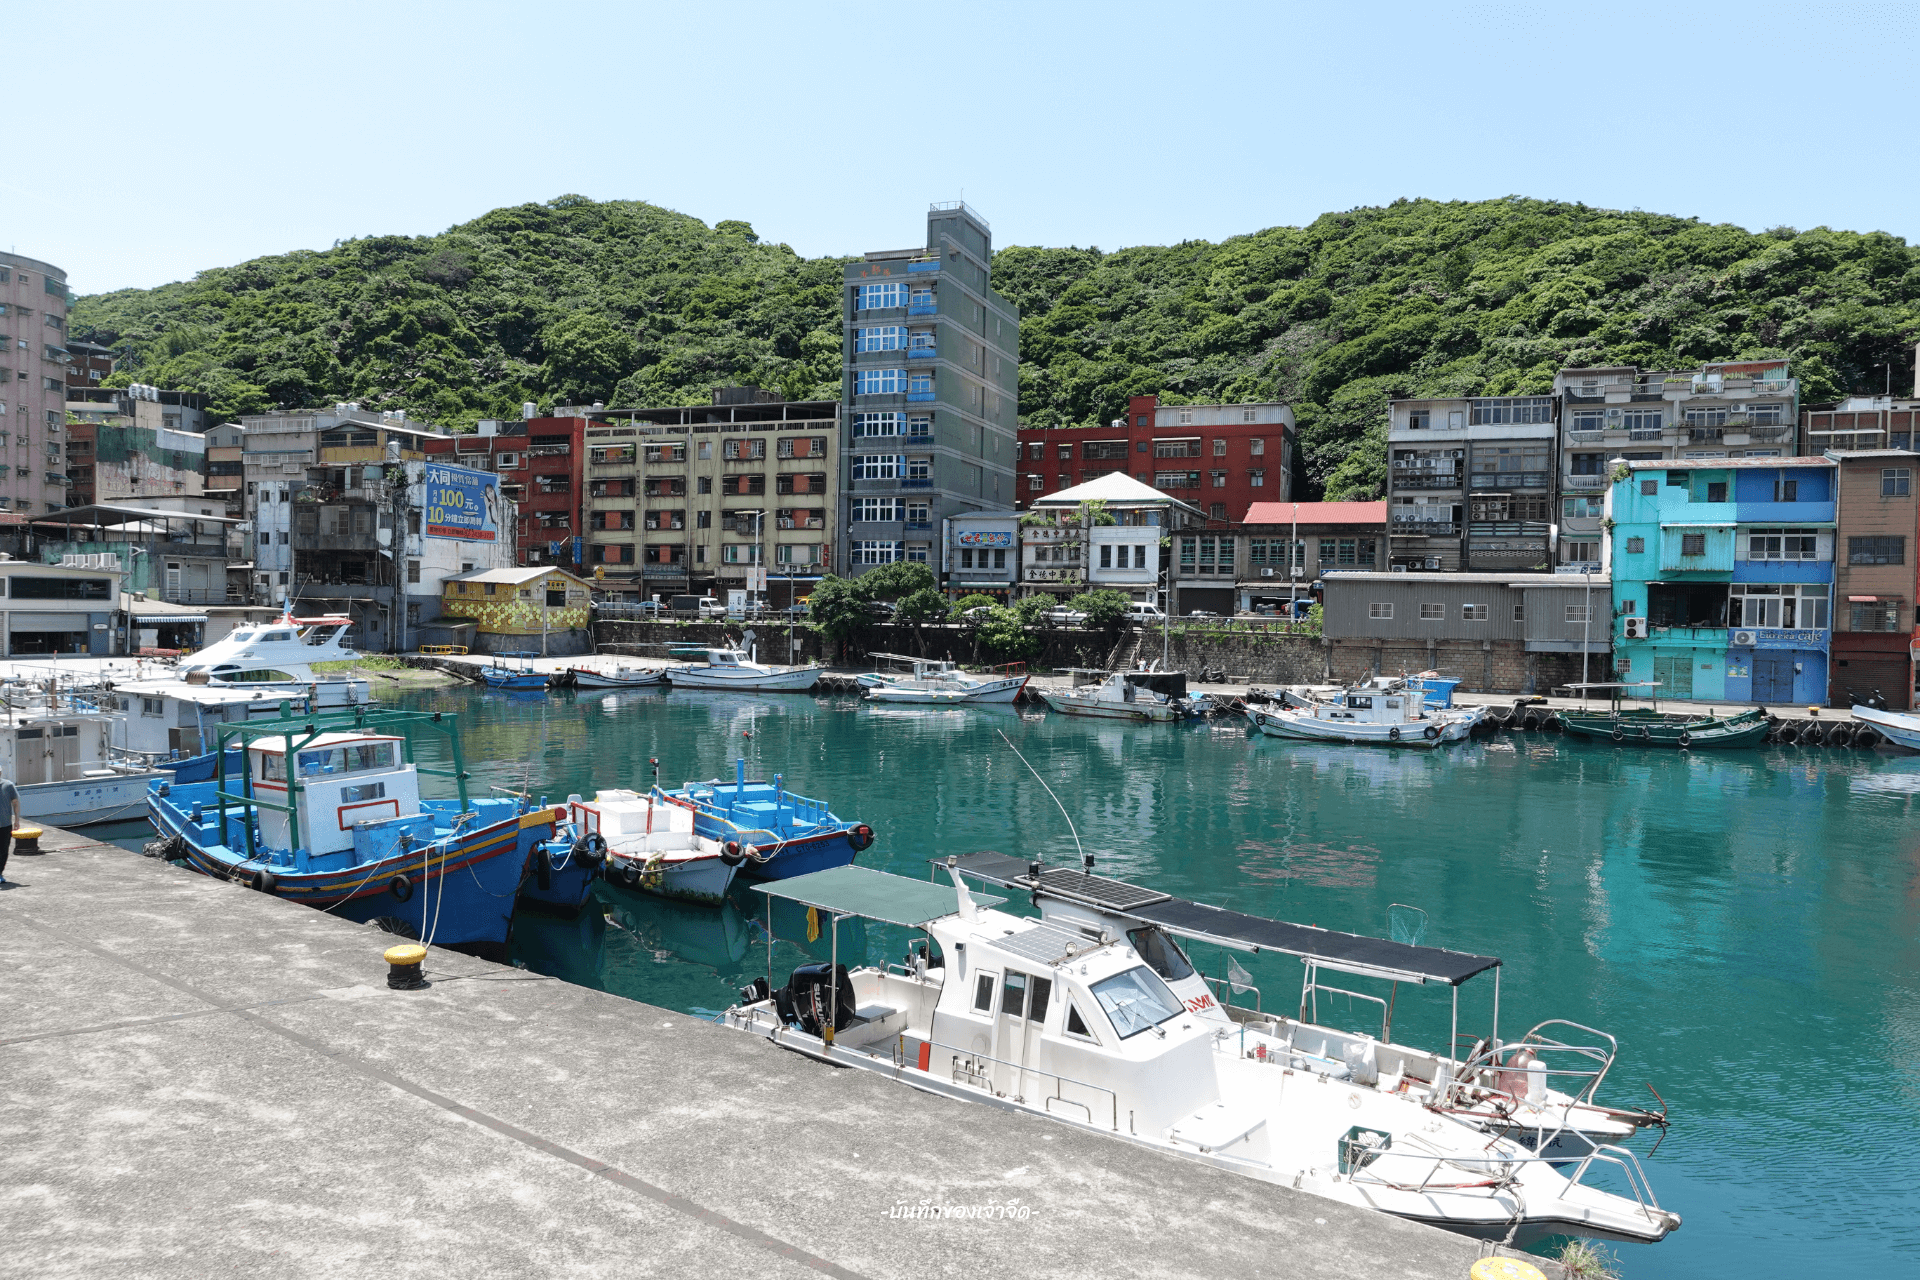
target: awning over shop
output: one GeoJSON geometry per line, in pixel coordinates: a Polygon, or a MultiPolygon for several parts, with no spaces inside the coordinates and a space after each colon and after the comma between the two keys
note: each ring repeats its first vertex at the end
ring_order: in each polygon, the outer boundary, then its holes
{"type": "Polygon", "coordinates": [[[134,614],[131,619],[136,626],[163,626],[194,623],[204,623],[210,620],[207,615],[198,613],[169,613],[165,614],[134,614]]]}

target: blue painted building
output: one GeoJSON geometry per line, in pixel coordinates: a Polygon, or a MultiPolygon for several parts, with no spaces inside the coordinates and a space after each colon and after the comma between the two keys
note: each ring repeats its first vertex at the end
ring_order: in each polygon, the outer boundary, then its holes
{"type": "Polygon", "coordinates": [[[1624,681],[1658,681],[1662,698],[1741,702],[1823,704],[1826,700],[1831,627],[1835,530],[1835,464],[1826,457],[1748,458],[1627,462],[1607,493],[1608,569],[1613,584],[1615,668],[1624,681]]]}

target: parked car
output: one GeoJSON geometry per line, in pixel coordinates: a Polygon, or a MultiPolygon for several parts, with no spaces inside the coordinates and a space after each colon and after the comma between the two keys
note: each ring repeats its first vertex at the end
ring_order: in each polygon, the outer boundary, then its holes
{"type": "Polygon", "coordinates": [[[1047,622],[1057,625],[1078,625],[1085,622],[1086,616],[1083,612],[1070,609],[1064,606],[1058,606],[1048,610],[1042,615],[1047,622]]]}
{"type": "Polygon", "coordinates": [[[885,601],[871,601],[866,604],[870,616],[883,621],[891,619],[897,613],[897,607],[894,603],[885,601]]]}
{"type": "Polygon", "coordinates": [[[1222,616],[1217,612],[1202,610],[1193,610],[1187,616],[1191,618],[1202,619],[1218,619],[1222,616]]]}
{"type": "Polygon", "coordinates": [[[1156,605],[1137,602],[1129,605],[1125,616],[1128,621],[1138,624],[1143,623],[1161,623],[1168,617],[1163,610],[1156,605]]]}
{"type": "Polygon", "coordinates": [[[973,607],[960,613],[961,618],[977,620],[983,619],[990,615],[994,606],[983,605],[973,607]]]}
{"type": "Polygon", "coordinates": [[[669,606],[671,612],[677,616],[689,616],[701,619],[722,618],[727,616],[727,610],[724,604],[715,597],[711,596],[676,595],[672,597],[669,606]]]}

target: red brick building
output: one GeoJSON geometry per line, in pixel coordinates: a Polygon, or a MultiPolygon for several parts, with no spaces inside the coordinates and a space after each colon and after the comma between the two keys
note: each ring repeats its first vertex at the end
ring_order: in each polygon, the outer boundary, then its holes
{"type": "Polygon", "coordinates": [[[498,473],[503,496],[515,504],[515,564],[520,565],[558,565],[580,573],[586,533],[583,440],[588,420],[581,417],[534,418],[523,422],[482,422],[478,433],[429,438],[426,446],[429,456],[446,457],[456,465],[498,473]]]}
{"type": "Polygon", "coordinates": [[[1292,497],[1296,444],[1293,413],[1286,405],[1275,403],[1162,406],[1152,395],[1130,397],[1127,416],[1103,427],[1021,428],[1015,487],[1015,507],[1025,508],[1034,499],[1120,470],[1208,513],[1211,520],[1235,520],[1255,502],[1287,501],[1292,497]]]}

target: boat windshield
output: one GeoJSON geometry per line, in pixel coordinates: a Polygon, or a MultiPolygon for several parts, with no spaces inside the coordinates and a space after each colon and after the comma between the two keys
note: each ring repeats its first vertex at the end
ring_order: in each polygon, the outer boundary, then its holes
{"type": "Polygon", "coordinates": [[[1141,965],[1092,984],[1091,990],[1123,1040],[1153,1027],[1183,1012],[1185,1007],[1148,967],[1141,965]]]}
{"type": "Polygon", "coordinates": [[[1149,926],[1126,931],[1128,940],[1141,957],[1160,977],[1169,982],[1182,980],[1193,975],[1194,969],[1175,942],[1157,926],[1149,926]]]}
{"type": "Polygon", "coordinates": [[[372,768],[392,768],[394,761],[394,743],[380,742],[301,752],[298,758],[302,777],[351,772],[372,768]]]}

